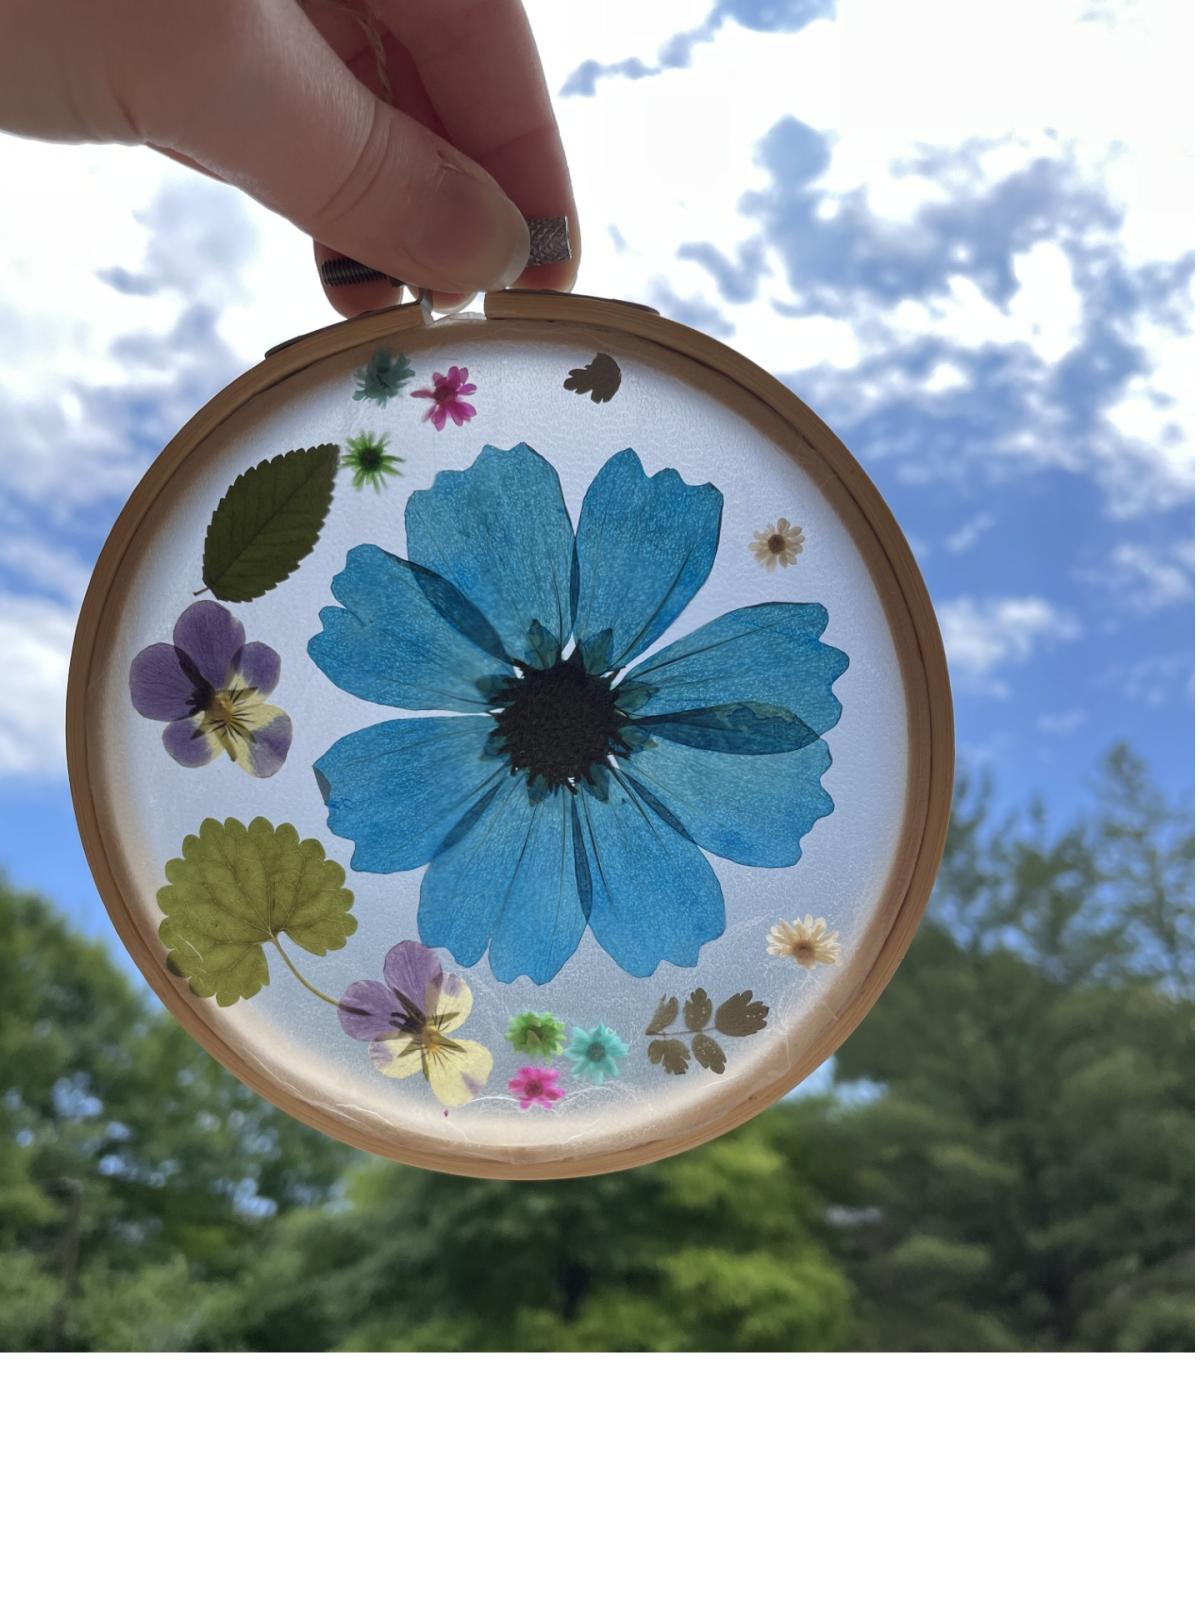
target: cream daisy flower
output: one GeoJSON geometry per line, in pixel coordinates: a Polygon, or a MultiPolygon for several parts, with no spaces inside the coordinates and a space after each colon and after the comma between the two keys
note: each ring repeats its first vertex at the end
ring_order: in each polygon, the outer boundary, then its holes
{"type": "Polygon", "coordinates": [[[775,525],[755,535],[750,544],[750,549],[758,560],[771,571],[777,564],[784,566],[795,564],[798,555],[803,548],[804,538],[802,530],[797,526],[792,526],[785,517],[780,517],[775,525]]]}
{"type": "Polygon", "coordinates": [[[841,956],[840,936],[836,931],[828,929],[826,919],[806,916],[793,922],[781,921],[773,926],[767,936],[767,949],[769,954],[794,960],[799,965],[809,970],[819,965],[835,964],[841,956]]]}

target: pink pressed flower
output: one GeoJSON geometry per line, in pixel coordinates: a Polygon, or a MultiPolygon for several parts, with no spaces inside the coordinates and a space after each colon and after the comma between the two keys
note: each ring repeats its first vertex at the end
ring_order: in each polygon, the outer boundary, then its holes
{"type": "Polygon", "coordinates": [[[508,1087],[519,1098],[522,1111],[536,1104],[548,1108],[563,1097],[563,1092],[558,1087],[559,1069],[528,1065],[519,1070],[509,1082],[508,1087]]]}
{"type": "Polygon", "coordinates": [[[476,393],[476,385],[467,382],[468,371],[466,367],[451,366],[445,374],[433,373],[433,387],[411,391],[412,398],[428,399],[434,402],[425,413],[423,420],[431,420],[438,431],[443,431],[448,416],[458,427],[476,415],[476,409],[460,397],[476,393]]]}

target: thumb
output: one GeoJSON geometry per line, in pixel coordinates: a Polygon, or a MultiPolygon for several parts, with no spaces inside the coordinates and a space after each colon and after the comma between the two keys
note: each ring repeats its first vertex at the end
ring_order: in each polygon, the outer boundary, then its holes
{"type": "Polygon", "coordinates": [[[482,168],[413,119],[384,104],[351,74],[292,0],[209,0],[204,6],[151,7],[163,36],[161,50],[143,34],[137,56],[156,58],[156,68],[124,86],[123,99],[144,141],[181,153],[239,187],[325,245],[408,284],[463,293],[509,285],[525,270],[529,251],[528,228],[516,207],[482,168]]]}

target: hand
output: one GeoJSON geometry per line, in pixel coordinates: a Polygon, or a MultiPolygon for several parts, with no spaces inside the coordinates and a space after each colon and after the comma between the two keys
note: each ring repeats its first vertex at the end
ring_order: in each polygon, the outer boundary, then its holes
{"type": "MultiPolygon", "coordinates": [[[[528,234],[523,216],[569,215],[574,254],[578,236],[567,166],[539,59],[520,0],[0,0],[0,128],[49,140],[142,143],[239,187],[301,228],[316,241],[317,259],[346,255],[411,285],[439,291],[442,306],[482,289],[513,284],[565,290],[575,281],[575,262],[527,270],[528,234]],[[368,4],[393,94],[389,105],[372,44],[358,15],[368,4]]],[[[346,315],[394,302],[399,292],[384,281],[326,291],[335,309],[346,315]]]]}

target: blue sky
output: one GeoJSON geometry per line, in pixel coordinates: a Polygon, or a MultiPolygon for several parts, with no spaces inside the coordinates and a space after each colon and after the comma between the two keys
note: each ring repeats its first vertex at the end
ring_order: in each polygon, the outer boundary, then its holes
{"type": "MultiPolygon", "coordinates": [[[[1190,20],[1175,0],[905,0],[610,0],[599,12],[535,0],[528,7],[545,56],[576,178],[586,242],[581,291],[643,301],[721,337],[782,377],[842,434],[887,497],[918,554],[948,642],[963,763],[990,767],[1004,799],[1044,793],[1054,814],[1071,814],[1103,749],[1127,738],[1175,795],[1190,787],[1192,770],[1191,175],[1188,153],[1190,20]]],[[[11,223],[0,252],[0,742],[0,862],[14,881],[44,889],[95,932],[106,928],[79,850],[62,768],[62,696],[74,617],[95,552],[138,476],[191,412],[273,343],[330,320],[302,238],[240,196],[140,151],[42,147],[0,137],[0,200],[11,223]]]]}

